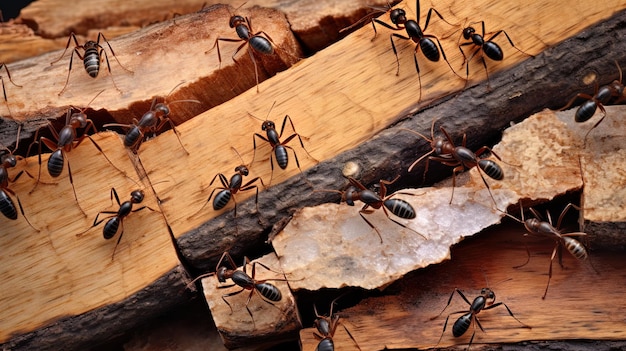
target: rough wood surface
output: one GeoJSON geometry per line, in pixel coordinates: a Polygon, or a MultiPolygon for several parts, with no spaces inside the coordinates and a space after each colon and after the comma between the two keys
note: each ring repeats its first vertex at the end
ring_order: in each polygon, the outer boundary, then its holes
{"type": "MultiPolygon", "coordinates": [[[[209,210],[189,219],[208,197],[207,186],[215,171],[229,174],[238,161],[229,148],[234,145],[248,163],[251,158],[252,133],[260,132],[260,122],[250,117],[248,112],[264,119],[273,100],[278,100],[270,117],[279,123],[286,112],[291,115],[298,131],[308,138],[304,144],[314,157],[325,162],[309,170],[316,163],[295,145],[307,179],[320,188],[338,188],[344,185],[339,173],[344,161],[357,160],[365,170],[362,180],[366,183],[403,173],[416,155],[426,152],[424,143],[413,138],[399,138],[397,129],[386,130],[372,140],[353,148],[417,107],[415,103],[415,74],[409,45],[399,45],[401,56],[401,77],[395,77],[394,57],[384,36],[371,43],[371,28],[367,28],[261,85],[261,94],[251,91],[180,126],[182,142],[192,151],[187,157],[170,131],[142,145],[139,156],[176,236],[186,259],[199,269],[213,269],[222,251],[229,250],[237,256],[242,255],[264,239],[272,224],[287,216],[292,208],[330,200],[332,196],[311,193],[310,187],[298,177],[286,179],[299,173],[292,163],[287,173],[276,168],[272,187],[259,197],[259,214],[253,213],[254,204],[239,196],[238,219],[233,223],[231,212],[192,230],[217,214],[209,210]],[[214,130],[234,132],[221,134],[214,130]]],[[[45,231],[36,234],[21,220],[7,223],[4,247],[15,245],[10,254],[3,256],[2,289],[13,294],[2,304],[14,306],[11,315],[1,319],[9,322],[26,305],[39,307],[35,315],[24,317],[22,325],[1,326],[5,336],[20,333],[2,346],[27,349],[56,349],[60,345],[79,348],[87,343],[105,340],[142,320],[141,311],[150,316],[171,307],[187,296],[181,283],[167,285],[176,274],[176,261],[162,215],[146,210],[133,214],[125,221],[126,231],[114,262],[109,264],[112,244],[100,238],[100,228],[92,229],[89,235],[76,240],[75,234],[89,227],[98,211],[112,208],[108,193],[114,185],[124,199],[137,184],[112,169],[96,152],[89,157],[100,160],[98,164],[76,155],[93,152],[93,147],[81,146],[70,155],[79,201],[89,216],[84,218],[73,201],[69,183],[64,175],[55,186],[40,185],[35,193],[27,195],[34,183],[27,177],[12,185],[24,203],[26,215],[45,231]],[[67,275],[43,275],[35,254],[26,262],[20,249],[38,246],[53,260],[43,268],[60,271],[68,266],[95,269],[89,276],[91,285],[105,275],[104,285],[92,287],[86,294],[86,304],[73,304],[76,316],[60,319],[54,304],[50,304],[52,291],[67,293],[68,287],[80,286],[67,275]],[[44,287],[27,303],[16,302],[32,290],[31,280],[44,287]],[[103,314],[110,323],[86,333],[83,325],[93,326],[103,314]],[[70,252],[84,261],[56,260],[58,252],[70,252]],[[160,259],[158,269],[142,261],[147,257],[160,259]],[[125,275],[130,270],[144,268],[141,278],[125,275]],[[16,266],[26,268],[19,276],[5,269],[16,266]],[[144,290],[134,290],[134,278],[144,283],[144,290]],[[138,237],[160,238],[143,243],[138,237]],[[116,301],[102,307],[108,297],[116,301]],[[97,249],[98,255],[84,254],[97,249]],[[115,297],[120,289],[125,297],[115,297]],[[134,308],[139,314],[125,313],[134,308]]],[[[580,87],[579,78],[591,68],[597,71],[602,83],[614,79],[613,57],[623,63],[624,12],[513,68],[524,57],[513,53],[502,65],[491,65],[491,92],[482,84],[470,87],[455,97],[404,122],[400,126],[426,132],[435,116],[457,135],[466,131],[472,147],[495,135],[500,128],[544,107],[561,107],[580,87]]],[[[525,50],[535,54],[541,49],[534,35],[551,44],[559,42],[585,26],[605,18],[624,5],[608,4],[610,10],[600,11],[595,7],[575,9],[589,12],[587,25],[575,16],[554,19],[546,9],[560,8],[560,2],[541,4],[541,11],[530,6],[510,14],[506,22],[500,16],[484,17],[490,28],[505,28],[525,50]],[[559,22],[547,29],[521,18],[559,22]]],[[[454,78],[445,65],[428,65],[422,70],[425,102],[462,87],[463,82],[454,78]]],[[[116,165],[135,177],[121,142],[109,134],[101,134],[95,139],[116,165]]],[[[253,173],[269,180],[269,147],[259,147],[253,173]]],[[[28,170],[36,175],[36,158],[28,159],[28,170]]],[[[454,66],[459,66],[460,54],[448,54],[454,66]]],[[[156,198],[151,195],[148,204],[156,210],[156,198]]],[[[418,179],[404,180],[399,185],[422,182],[418,179]]],[[[455,14],[462,16],[473,9],[459,10],[455,14]]],[[[480,77],[480,64],[476,64],[476,80],[480,77]]]]}
{"type": "MultiPolygon", "coordinates": [[[[554,263],[552,280],[546,300],[541,299],[546,285],[550,254],[554,246],[553,241],[523,236],[524,231],[518,223],[509,223],[490,230],[464,242],[453,250],[451,261],[411,273],[387,289],[383,296],[367,298],[354,307],[337,311],[363,351],[389,349],[421,349],[458,345],[466,348],[473,331],[473,326],[459,339],[452,336],[452,325],[462,314],[450,315],[446,331],[439,342],[446,318],[451,312],[468,311],[469,307],[456,292],[450,305],[441,316],[435,318],[444,308],[454,288],[459,288],[471,302],[479,294],[482,287],[491,287],[496,295],[496,301],[504,302],[519,320],[533,328],[523,328],[500,307],[480,312],[478,316],[486,333],[477,328],[473,344],[513,343],[528,340],[566,340],[570,339],[623,340],[626,336],[626,323],[622,317],[626,304],[620,293],[613,288],[626,283],[626,275],[622,272],[623,253],[595,251],[590,254],[591,261],[600,274],[595,272],[589,261],[581,263],[568,254],[564,255],[565,270],[554,263]],[[530,262],[526,266],[516,269],[512,267],[523,264],[526,259],[525,243],[531,252],[530,262]],[[602,298],[598,298],[598,290],[603,292],[602,298]]],[[[312,336],[312,327],[301,331],[302,351],[313,351],[318,342],[312,336]]],[[[343,337],[336,342],[339,349],[352,349],[352,341],[343,337]]]]}

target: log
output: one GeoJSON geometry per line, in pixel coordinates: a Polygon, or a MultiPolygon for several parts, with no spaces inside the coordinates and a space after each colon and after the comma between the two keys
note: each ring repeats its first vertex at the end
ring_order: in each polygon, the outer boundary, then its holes
{"type": "MultiPolygon", "coordinates": [[[[425,65],[422,71],[423,103],[416,104],[414,69],[409,45],[399,45],[401,70],[399,78],[395,76],[394,58],[385,37],[371,42],[371,28],[365,28],[283,73],[261,84],[259,95],[254,89],[181,125],[178,129],[189,156],[181,150],[171,131],[141,145],[138,160],[131,161],[119,140],[108,132],[93,137],[103,150],[131,179],[112,169],[92,147],[81,146],[70,155],[79,201],[88,216],[83,216],[73,200],[66,173],[53,185],[40,185],[35,193],[27,195],[34,183],[26,177],[11,185],[23,201],[26,214],[43,231],[36,233],[21,219],[7,223],[2,246],[11,248],[3,258],[2,289],[12,294],[1,301],[12,307],[1,320],[11,322],[2,326],[4,347],[30,349],[82,348],[105,341],[144,320],[189,299],[191,294],[177,260],[181,258],[195,270],[212,270],[223,251],[228,250],[237,258],[258,247],[273,224],[288,216],[292,209],[334,199],[330,195],[314,193],[293,164],[285,172],[276,168],[271,187],[260,195],[258,214],[244,192],[238,198],[238,216],[234,222],[232,213],[214,218],[217,214],[209,210],[189,219],[207,199],[209,178],[217,172],[229,173],[239,161],[229,149],[233,145],[247,161],[252,158],[250,140],[262,124],[247,114],[265,118],[273,100],[278,100],[269,118],[279,123],[285,114],[291,115],[309,153],[322,163],[318,165],[294,142],[305,178],[317,188],[337,189],[344,184],[339,171],[344,163],[356,159],[364,171],[361,180],[366,184],[401,173],[419,155],[427,151],[425,143],[412,138],[398,139],[398,126],[427,133],[433,118],[438,117],[457,136],[466,131],[472,148],[495,136],[500,128],[544,107],[561,107],[580,89],[579,78],[593,68],[603,84],[614,78],[613,57],[622,63],[623,41],[612,41],[623,34],[624,11],[607,20],[608,12],[585,3],[566,8],[589,14],[582,22],[577,16],[552,16],[564,4],[555,1],[512,11],[505,24],[503,17],[484,15],[490,28],[504,28],[524,50],[537,55],[533,60],[514,53],[501,64],[490,65],[491,91],[481,82],[480,63],[472,67],[473,81],[453,99],[429,103],[462,88],[464,82],[452,75],[446,65],[425,65]],[[76,234],[90,227],[97,212],[114,209],[109,193],[113,185],[124,198],[136,187],[151,189],[147,204],[165,215],[146,210],[132,214],[125,223],[125,235],[112,263],[110,259],[113,244],[99,238],[100,228],[91,229],[89,235],[76,239],[76,234]],[[84,300],[70,303],[75,309],[48,304],[66,295],[69,286],[73,297],[81,296],[84,300]],[[31,290],[23,281],[37,278],[37,285],[47,287],[28,302],[21,302],[31,290]],[[427,104],[431,108],[383,132],[386,127],[427,104]],[[151,183],[143,185],[132,169],[141,162],[151,183]],[[77,268],[85,279],[80,283],[71,279],[76,273],[43,274],[77,268]],[[568,40],[564,39],[601,19],[606,21],[568,40]],[[19,254],[36,245],[44,246],[27,259],[19,254]],[[167,226],[172,228],[180,250],[177,256],[167,226]],[[553,47],[542,52],[537,37],[553,47]],[[18,277],[13,267],[25,267],[18,277]],[[91,286],[79,294],[75,288],[91,286]],[[35,306],[28,315],[24,306],[35,306]],[[229,129],[232,133],[212,133],[229,129]],[[145,262],[149,257],[159,263],[145,262]],[[36,262],[47,262],[44,268],[36,262]]],[[[269,147],[260,145],[251,175],[270,179],[269,147]]],[[[454,56],[454,38],[443,42],[454,67],[460,66],[460,53],[454,56]]],[[[37,158],[30,158],[18,168],[37,174],[37,158]]],[[[451,7],[458,18],[476,10],[451,7]]],[[[399,186],[422,182],[405,176],[399,186]]],[[[175,84],[163,84],[161,96],[175,84]]],[[[625,7],[620,3],[606,7],[612,10],[625,7]]],[[[43,181],[53,181],[44,174],[43,181]]]]}

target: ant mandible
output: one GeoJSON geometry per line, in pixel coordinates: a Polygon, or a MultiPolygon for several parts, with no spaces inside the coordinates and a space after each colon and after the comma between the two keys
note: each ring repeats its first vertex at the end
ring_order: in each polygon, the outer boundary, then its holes
{"type": "MultiPolygon", "coordinates": [[[[109,163],[121,173],[126,174],[113,164],[100,147],[91,137],[88,133],[90,130],[95,133],[97,130],[92,120],[84,113],[87,108],[79,109],[79,112],[71,113],[75,107],[70,107],[67,112],[65,124],[58,133],[51,123],[46,124],[56,141],[50,139],[42,136],[38,141],[37,138],[41,129],[37,130],[34,137],[34,141],[29,147],[27,154],[30,154],[30,149],[34,143],[38,143],[38,155],[39,169],[36,184],[30,192],[31,194],[40,183],[41,173],[41,163],[42,143],[53,152],[49,157],[47,163],[47,167],[49,175],[55,178],[61,175],[65,164],[66,154],[80,145],[85,138],[88,138],[96,148],[105,158],[109,163]],[[82,136],[77,136],[77,128],[84,128],[82,136]]],[[[76,191],[74,186],[69,157],[67,160],[69,180],[72,187],[74,196],[77,203],[82,212],[86,215],[78,201],[76,191]]],[[[104,91],[100,91],[89,103],[90,104],[104,91]]]]}
{"type": "MultiPolygon", "coordinates": [[[[294,155],[296,164],[301,173],[302,172],[296,152],[291,146],[287,145],[291,140],[297,137],[303,150],[307,153],[307,155],[315,160],[309,153],[304,146],[301,135],[296,132],[295,127],[291,118],[289,115],[285,115],[281,129],[280,134],[277,132],[275,123],[267,118],[276,103],[274,102],[268,113],[266,120],[263,121],[261,128],[266,133],[266,137],[258,133],[253,134],[253,146],[254,150],[252,163],[254,162],[257,147],[256,140],[258,138],[270,144],[272,148],[272,154],[270,155],[271,173],[270,185],[273,178],[274,162],[274,158],[281,169],[285,169],[288,165],[288,154],[287,149],[291,149],[294,155]],[[294,133],[291,135],[281,142],[281,140],[287,120],[289,122],[294,133]]],[[[249,115],[259,120],[259,118],[250,114],[249,115]]]]}
{"type": "Polygon", "coordinates": [[[109,42],[106,38],[103,33],[99,32],[96,42],[90,40],[82,45],[79,44],[75,34],[71,32],[65,49],[60,57],[51,63],[52,65],[61,60],[69,47],[73,38],[75,46],[70,58],[68,74],[64,87],[58,94],[60,96],[66,89],[69,81],[74,54],[76,54],[83,62],[85,70],[90,77],[95,78],[98,76],[100,69],[100,64],[102,60],[102,53],[106,61],[108,70],[112,81],[116,89],[121,93],[123,92],[118,87],[112,75],[108,56],[104,48],[100,43],[101,38],[106,43],[119,66],[131,74],[135,72],[128,69],[121,64],[117,58],[109,42]],[[84,55],[79,51],[84,50],[84,55]]]}
{"type": "MultiPolygon", "coordinates": [[[[506,215],[523,224],[528,232],[533,235],[546,237],[555,240],[555,246],[551,254],[548,275],[548,281],[542,299],[546,297],[552,275],[552,269],[554,258],[558,253],[558,260],[559,264],[563,269],[562,256],[562,249],[565,248],[571,255],[580,260],[586,260],[588,256],[587,250],[583,244],[573,237],[588,235],[583,232],[561,233],[560,229],[563,218],[569,209],[573,208],[580,210],[579,206],[569,203],[563,210],[558,219],[556,227],[553,226],[551,217],[549,211],[546,210],[548,221],[543,221],[541,216],[534,208],[529,208],[535,217],[533,218],[524,219],[524,212],[520,202],[521,221],[508,213],[506,215]]],[[[527,260],[524,264],[514,267],[519,268],[524,266],[530,261],[530,253],[527,248],[527,260]]]]}
{"type": "MultiPolygon", "coordinates": [[[[407,19],[405,10],[397,8],[391,10],[390,15],[391,22],[396,26],[392,26],[378,19],[373,19],[373,21],[389,29],[396,31],[406,30],[407,37],[397,33],[390,34],[390,39],[393,51],[396,57],[397,67],[396,76],[399,76],[399,59],[396,47],[393,38],[395,37],[404,40],[412,40],[416,45],[414,52],[414,60],[419,82],[419,95],[418,102],[421,101],[422,91],[421,79],[419,66],[417,58],[417,53],[419,49],[429,61],[438,62],[441,56],[442,56],[454,74],[461,78],[454,70],[447,59],[447,58],[439,40],[435,35],[425,34],[433,11],[442,20],[450,25],[436,9],[430,8],[428,12],[426,21],[423,30],[420,26],[420,1],[416,0],[416,20],[407,19]],[[433,40],[437,41],[437,46],[433,40]]],[[[374,25],[375,36],[376,30],[374,25]]]]}
{"type": "MultiPolygon", "coordinates": [[[[314,304],[314,312],[316,316],[316,320],[314,321],[314,325],[318,333],[313,333],[314,337],[320,340],[316,348],[316,351],[334,351],[334,340],[333,340],[336,329],[339,324],[340,315],[333,314],[333,308],[337,300],[343,296],[342,294],[331,302],[329,314],[328,316],[321,316],[318,312],[314,304]]],[[[362,350],[345,325],[342,325],[349,336],[353,341],[358,349],[362,350]]]]}
{"type": "Polygon", "coordinates": [[[97,215],[92,226],[82,233],[76,234],[79,238],[92,228],[97,226],[104,221],[108,219],[103,228],[103,237],[107,240],[112,238],[119,233],[119,236],[114,248],[111,260],[114,259],[115,252],[122,238],[124,231],[123,220],[132,213],[142,210],[146,208],[152,211],[155,211],[146,205],[139,208],[133,209],[133,205],[141,203],[144,199],[144,194],[143,190],[135,190],[131,192],[130,199],[122,203],[120,201],[115,188],[111,188],[111,202],[114,197],[119,207],[118,211],[100,211],[97,215]],[[99,220],[98,219],[101,214],[108,214],[112,215],[99,220]]]}
{"type": "Polygon", "coordinates": [[[120,127],[128,129],[124,137],[124,145],[130,149],[133,153],[137,153],[139,148],[144,140],[145,134],[150,133],[156,133],[163,128],[163,126],[168,122],[182,148],[188,156],[189,152],[184,146],[180,138],[179,133],[174,124],[169,117],[170,111],[169,104],[184,102],[201,103],[199,100],[179,100],[173,101],[168,104],[166,100],[169,95],[179,86],[185,82],[181,82],[172,89],[164,99],[164,103],[157,103],[157,97],[154,98],[149,111],[144,114],[138,122],[134,117],[131,124],[125,124],[113,123],[102,125],[106,128],[111,127],[120,127]]]}
{"type": "Polygon", "coordinates": [[[458,337],[462,336],[469,328],[473,321],[475,322],[473,332],[469,342],[467,351],[471,347],[476,331],[476,324],[484,332],[485,332],[477,315],[482,311],[492,309],[500,306],[504,306],[511,317],[512,317],[525,328],[531,329],[531,327],[523,323],[516,317],[514,315],[508,306],[502,301],[495,303],[496,296],[494,291],[489,288],[483,288],[478,296],[470,303],[464,294],[456,287],[450,296],[447,304],[439,315],[435,316],[431,320],[438,318],[450,304],[455,292],[470,306],[469,311],[463,310],[450,313],[447,317],[445,321],[442,333],[437,344],[440,342],[445,332],[450,315],[465,313],[455,321],[452,328],[453,336],[458,337]]]}
{"type": "Polygon", "coordinates": [[[585,135],[584,139],[585,145],[589,133],[599,125],[603,121],[606,116],[606,112],[604,105],[608,104],[612,98],[617,98],[613,103],[616,104],[626,100],[626,96],[624,93],[625,86],[622,82],[622,71],[617,61],[615,63],[619,73],[619,78],[610,84],[599,87],[597,81],[596,82],[595,92],[593,96],[583,93],[579,93],[570,100],[567,105],[560,109],[562,111],[568,108],[579,98],[587,99],[584,103],[580,105],[575,114],[575,121],[581,123],[586,121],[593,117],[598,108],[602,111],[602,116],[585,135]]]}
{"type": "Polygon", "coordinates": [[[224,174],[220,173],[216,174],[208,186],[212,186],[216,179],[219,177],[222,187],[218,187],[213,189],[204,205],[195,213],[191,217],[200,212],[210,201],[216,190],[221,190],[214,196],[213,209],[216,211],[223,209],[231,200],[235,203],[234,208],[234,218],[237,218],[237,203],[235,198],[235,194],[240,191],[246,191],[256,189],[255,202],[258,212],[258,187],[255,183],[259,180],[264,188],[265,186],[261,177],[255,177],[243,185],[243,177],[249,175],[249,170],[247,165],[243,164],[243,160],[237,150],[233,148],[234,150],[242,161],[242,164],[234,168],[235,173],[230,177],[230,183],[224,174]]]}
{"type": "Polygon", "coordinates": [[[275,272],[264,264],[257,261],[252,263],[252,271],[251,276],[246,273],[246,266],[252,262],[246,257],[244,257],[244,262],[242,266],[242,270],[238,270],[234,261],[228,252],[224,252],[217,264],[215,273],[203,274],[194,279],[192,283],[199,279],[215,274],[220,283],[225,283],[227,279],[231,279],[234,284],[217,286],[220,288],[229,288],[237,285],[243,289],[234,292],[228,293],[222,296],[222,300],[229,306],[232,315],[233,311],[231,304],[225,298],[237,295],[246,290],[250,290],[245,306],[248,313],[254,322],[254,318],[248,305],[252,297],[255,293],[260,295],[263,300],[272,306],[276,307],[274,303],[282,300],[282,294],[279,289],[267,281],[287,281],[287,279],[274,279],[256,280],[255,277],[257,264],[270,271],[275,272]],[[230,264],[229,268],[221,263],[230,264]]]}
{"type": "Polygon", "coordinates": [[[425,179],[430,161],[436,161],[447,166],[454,167],[453,172],[453,186],[450,204],[452,203],[456,181],[456,174],[462,171],[478,166],[478,172],[491,196],[492,200],[497,208],[497,204],[488,184],[482,173],[486,174],[491,178],[495,180],[503,180],[504,174],[500,166],[492,160],[479,158],[483,153],[488,152],[492,153],[498,160],[502,160],[490,147],[484,146],[474,153],[466,147],[466,134],[463,135],[462,146],[456,146],[447,131],[440,125],[440,129],[444,136],[434,137],[434,125],[436,120],[433,120],[431,127],[431,138],[412,130],[403,128],[401,129],[410,132],[419,136],[430,143],[431,150],[411,164],[408,170],[410,172],[419,162],[428,157],[424,173],[424,179],[425,179]]]}
{"type": "Polygon", "coordinates": [[[506,36],[510,45],[522,54],[532,57],[535,57],[523,51],[516,47],[506,31],[502,30],[495,32],[492,36],[485,40],[485,24],[483,20],[478,22],[471,22],[462,32],[462,37],[470,42],[461,43],[458,47],[462,55],[463,55],[466,66],[466,85],[469,77],[469,66],[470,62],[478,53],[482,53],[482,61],[487,77],[489,88],[489,74],[486,61],[483,56],[486,56],[492,60],[497,61],[502,61],[504,57],[503,51],[497,43],[493,41],[496,37],[502,33],[506,36]],[[475,46],[474,50],[468,58],[462,48],[470,45],[475,46]],[[482,30],[480,35],[472,25],[480,23],[482,30]]]}
{"type": "Polygon", "coordinates": [[[256,86],[257,94],[259,91],[259,79],[257,63],[252,52],[256,52],[263,55],[270,55],[274,53],[274,48],[275,44],[269,35],[263,31],[260,31],[253,34],[251,22],[249,18],[237,15],[230,16],[229,24],[230,28],[234,28],[239,38],[239,39],[218,37],[215,41],[213,47],[208,52],[217,47],[218,58],[221,67],[222,58],[219,45],[219,41],[234,42],[243,42],[235,51],[231,57],[234,62],[237,63],[235,57],[240,50],[247,44],[250,49],[248,53],[254,65],[256,82],[256,86]]]}

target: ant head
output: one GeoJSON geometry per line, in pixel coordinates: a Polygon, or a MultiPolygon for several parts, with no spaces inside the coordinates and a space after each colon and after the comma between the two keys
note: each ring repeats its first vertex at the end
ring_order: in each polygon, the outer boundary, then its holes
{"type": "Polygon", "coordinates": [[[481,291],[481,296],[483,296],[486,300],[486,304],[489,305],[493,304],[495,301],[496,295],[495,297],[495,292],[489,288],[483,288],[481,291]]]}
{"type": "MultiPolygon", "coordinates": [[[[88,119],[85,113],[84,113],[82,109],[80,112],[70,114],[68,125],[70,125],[75,128],[85,128],[87,125],[87,121],[88,119]]],[[[68,110],[68,114],[69,114],[71,110],[72,109],[68,110]]]]}
{"type": "Polygon", "coordinates": [[[406,23],[407,19],[405,10],[401,9],[395,9],[390,12],[390,18],[393,24],[400,25],[406,23]]]}
{"type": "Polygon", "coordinates": [[[230,19],[229,24],[230,28],[234,28],[237,26],[241,24],[245,24],[246,23],[246,19],[242,16],[237,15],[233,15],[230,19]]]}
{"type": "Polygon", "coordinates": [[[353,206],[355,205],[354,200],[355,199],[358,192],[357,188],[353,186],[350,186],[344,193],[342,197],[342,201],[343,199],[349,206],[353,206]]]}
{"type": "Polygon", "coordinates": [[[155,105],[154,110],[158,112],[161,112],[164,117],[169,115],[170,114],[170,110],[168,106],[164,103],[159,103],[155,105]]]}
{"type": "Polygon", "coordinates": [[[264,131],[270,129],[275,129],[275,123],[272,121],[266,120],[268,121],[264,121],[262,125],[262,130],[264,131]]]}
{"type": "Polygon", "coordinates": [[[474,28],[470,26],[463,29],[463,36],[466,40],[470,39],[471,35],[475,33],[476,32],[474,28]]]}
{"type": "Polygon", "coordinates": [[[235,172],[236,172],[244,176],[246,176],[249,174],[249,170],[247,166],[245,165],[240,165],[235,168],[235,172]]]}
{"type": "Polygon", "coordinates": [[[141,190],[136,190],[132,192],[131,193],[131,202],[134,203],[140,203],[143,201],[144,197],[144,192],[141,190]]]}
{"type": "Polygon", "coordinates": [[[1,165],[5,168],[11,168],[16,166],[17,162],[17,158],[10,152],[6,154],[3,154],[0,158],[0,165],[1,165]]]}
{"type": "Polygon", "coordinates": [[[226,267],[223,266],[219,267],[216,273],[218,280],[220,283],[224,283],[226,280],[226,271],[229,269],[226,267]]]}
{"type": "Polygon", "coordinates": [[[324,336],[329,336],[331,333],[331,326],[327,318],[316,314],[317,317],[314,323],[315,328],[320,332],[318,333],[322,334],[324,336]]]}

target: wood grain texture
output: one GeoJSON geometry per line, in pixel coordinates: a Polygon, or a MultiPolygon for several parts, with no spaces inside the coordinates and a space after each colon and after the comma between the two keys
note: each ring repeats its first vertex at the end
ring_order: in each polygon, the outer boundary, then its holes
{"type": "MultiPolygon", "coordinates": [[[[182,249],[183,255],[200,269],[212,269],[222,252],[229,249],[237,256],[262,242],[273,223],[288,216],[290,209],[333,199],[327,195],[312,194],[292,163],[286,173],[276,168],[271,188],[259,197],[259,215],[252,212],[254,204],[239,195],[239,216],[233,226],[232,213],[201,225],[218,214],[208,210],[195,218],[189,218],[208,198],[207,184],[216,171],[229,174],[238,161],[229,148],[234,145],[248,162],[252,152],[250,140],[255,132],[260,132],[260,122],[248,116],[248,112],[264,119],[274,99],[278,101],[269,117],[280,123],[284,114],[291,114],[298,132],[306,136],[305,145],[314,158],[324,162],[318,165],[294,145],[307,178],[319,188],[339,188],[344,184],[339,173],[343,162],[356,159],[365,168],[363,183],[406,173],[407,166],[426,149],[424,143],[409,137],[399,137],[397,129],[381,130],[416,108],[415,76],[410,47],[399,45],[401,55],[401,76],[395,77],[394,57],[384,36],[370,43],[372,29],[365,29],[261,85],[261,94],[251,91],[180,126],[182,141],[192,154],[185,155],[170,131],[142,145],[139,156],[182,249]],[[378,133],[374,139],[353,148],[378,133]]],[[[109,264],[112,244],[101,239],[99,228],[79,240],[74,236],[90,226],[97,211],[112,209],[108,191],[114,185],[123,198],[138,185],[109,166],[87,143],[70,154],[79,201],[89,215],[86,219],[76,207],[65,175],[54,186],[40,185],[33,194],[28,194],[34,183],[27,177],[12,185],[24,204],[26,213],[43,232],[35,233],[20,219],[14,222],[3,218],[4,246],[11,252],[2,257],[1,288],[12,293],[2,304],[12,306],[4,321],[22,321],[2,327],[7,348],[53,349],[75,337],[71,345],[85,345],[87,338],[102,341],[158,311],[164,311],[187,297],[182,283],[183,275],[174,273],[178,264],[162,215],[149,211],[136,212],[126,220],[126,231],[114,262],[109,264]],[[85,304],[71,303],[75,309],[62,309],[63,315],[75,314],[59,320],[61,307],[48,301],[62,300],[69,287],[83,287],[85,304]],[[86,280],[73,282],[71,274],[45,275],[47,271],[60,272],[67,267],[77,267],[86,280]],[[85,334],[84,325],[93,326],[102,314],[111,324],[85,334]],[[45,288],[23,303],[35,281],[45,288]],[[37,247],[26,260],[21,252],[37,247]],[[17,276],[13,267],[24,267],[17,276]],[[137,314],[125,313],[135,307],[137,314]],[[10,334],[21,334],[8,340],[10,334]]],[[[457,135],[466,131],[473,146],[496,134],[498,129],[546,106],[561,107],[579,88],[580,72],[594,68],[606,82],[614,78],[613,58],[623,61],[624,12],[513,68],[509,67],[526,59],[514,53],[501,65],[491,65],[491,93],[483,85],[471,86],[459,95],[404,122],[401,126],[426,132],[435,116],[457,135]]],[[[526,51],[536,54],[543,48],[533,35],[548,43],[558,43],[584,27],[605,18],[624,5],[610,3],[604,11],[579,7],[579,11],[589,10],[588,24],[570,16],[560,19],[530,6],[507,16],[507,24],[500,16],[484,17],[490,28],[505,28],[526,51]],[[523,21],[521,17],[554,23],[547,28],[523,21]]],[[[443,65],[426,64],[423,71],[424,104],[464,85],[443,65]]],[[[119,140],[106,133],[94,138],[114,163],[134,178],[133,165],[119,140]]],[[[259,147],[252,174],[270,178],[268,146],[259,147]]],[[[26,168],[35,175],[38,161],[31,157],[26,168]]],[[[146,201],[152,208],[158,208],[154,194],[146,201]]],[[[447,52],[455,52],[452,40],[444,43],[447,52]]],[[[455,67],[459,65],[460,54],[449,56],[455,67]]],[[[563,3],[557,2],[543,4],[548,10],[563,3]]],[[[480,79],[480,64],[476,64],[476,80],[480,79]]],[[[422,182],[418,180],[402,180],[402,184],[422,182]]]]}
{"type": "MultiPolygon", "coordinates": [[[[566,269],[561,269],[555,260],[552,279],[546,300],[540,299],[546,286],[550,254],[554,246],[553,241],[523,236],[524,230],[516,223],[508,223],[489,230],[454,247],[451,261],[411,273],[388,288],[383,296],[367,298],[354,307],[337,311],[363,351],[371,350],[446,347],[457,345],[465,348],[474,330],[473,324],[460,338],[454,338],[451,331],[453,323],[463,314],[450,315],[445,333],[439,342],[447,315],[457,311],[468,311],[469,307],[456,292],[449,307],[439,316],[455,287],[459,288],[471,302],[484,286],[492,288],[496,295],[496,302],[504,302],[519,320],[533,328],[525,329],[508,314],[503,306],[479,312],[478,316],[486,332],[476,328],[474,344],[513,343],[528,340],[567,340],[572,339],[621,340],[625,338],[626,322],[622,316],[626,306],[620,292],[613,288],[626,283],[626,275],[621,268],[623,263],[622,252],[591,252],[590,261],[578,261],[566,252],[563,259],[566,269]],[[526,259],[525,243],[531,252],[530,262],[526,266],[516,269],[512,267],[523,264],[526,259]],[[593,267],[602,273],[597,275],[593,267]]],[[[318,341],[312,337],[312,327],[301,331],[302,351],[314,350],[318,341]]],[[[352,349],[353,341],[343,336],[337,340],[337,349],[352,349]]]]}

